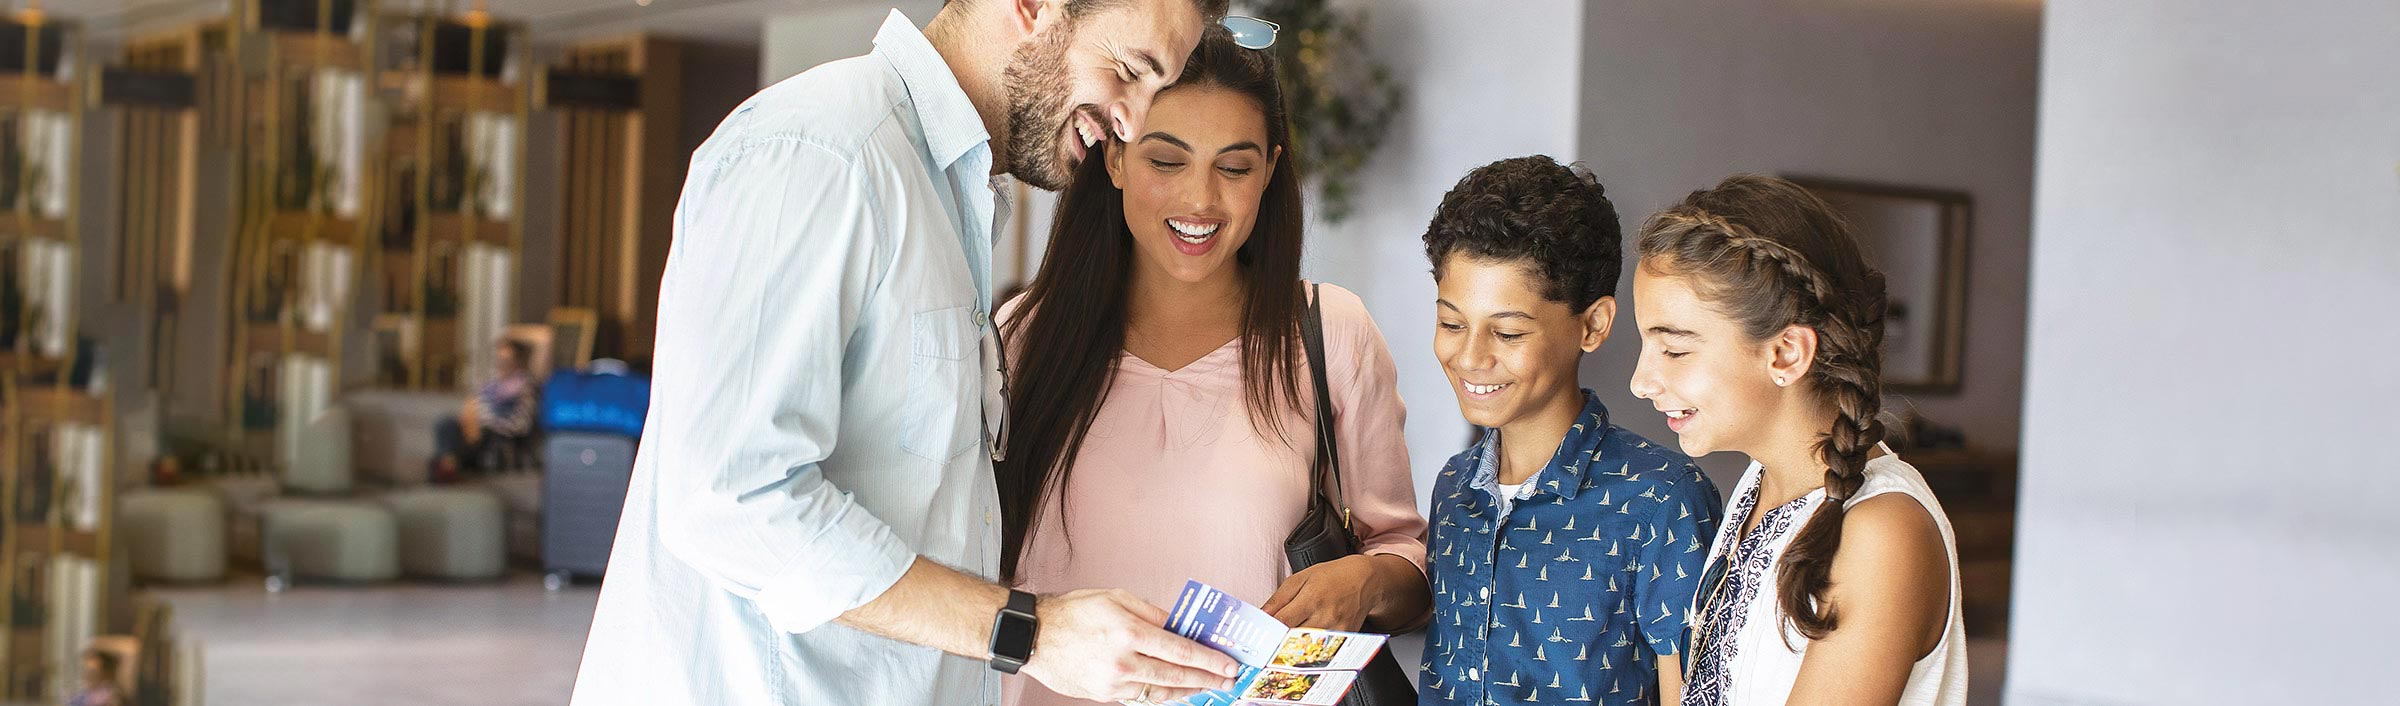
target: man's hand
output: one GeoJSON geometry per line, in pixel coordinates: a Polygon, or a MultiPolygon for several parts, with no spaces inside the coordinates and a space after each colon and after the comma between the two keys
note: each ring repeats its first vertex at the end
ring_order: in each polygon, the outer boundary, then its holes
{"type": "Polygon", "coordinates": [[[1021,671],[1051,690],[1071,698],[1101,701],[1171,701],[1214,689],[1230,688],[1240,666],[1232,658],[1163,629],[1168,613],[1121,590],[1087,590],[1043,597],[1037,605],[1039,628],[1031,660],[1021,671]]]}

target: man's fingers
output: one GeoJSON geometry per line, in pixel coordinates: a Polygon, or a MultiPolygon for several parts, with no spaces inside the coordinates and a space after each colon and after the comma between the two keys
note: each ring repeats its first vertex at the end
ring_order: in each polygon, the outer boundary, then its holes
{"type": "Polygon", "coordinates": [[[1115,590],[1108,593],[1114,602],[1131,612],[1136,618],[1153,627],[1163,626],[1169,618],[1167,611],[1124,591],[1115,590]]]}
{"type": "Polygon", "coordinates": [[[1152,685],[1149,691],[1151,702],[1171,706],[1190,706],[1190,702],[1184,700],[1209,690],[1177,689],[1152,685]]]}
{"type": "Polygon", "coordinates": [[[1221,682],[1238,674],[1240,665],[1228,656],[1160,628],[1144,627],[1137,630],[1134,637],[1136,654],[1202,672],[1214,674],[1218,682],[1149,682],[1154,684],[1211,688],[1222,686],[1221,682]]]}
{"type": "Polygon", "coordinates": [[[1127,667],[1129,681],[1150,686],[1149,693],[1153,701],[1170,700],[1209,690],[1229,687],[1230,678],[1226,676],[1137,654],[1129,657],[1130,663],[1127,667]]]}

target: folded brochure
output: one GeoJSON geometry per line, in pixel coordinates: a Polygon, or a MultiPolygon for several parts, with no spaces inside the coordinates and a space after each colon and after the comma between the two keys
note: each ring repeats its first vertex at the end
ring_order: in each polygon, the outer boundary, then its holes
{"type": "Polygon", "coordinates": [[[1260,609],[1200,581],[1188,581],[1165,626],[1173,632],[1234,657],[1244,667],[1232,688],[1199,694],[1174,703],[1196,706],[1231,706],[1235,704],[1295,704],[1321,706],[1337,703],[1357,678],[1357,674],[1383,647],[1389,636],[1304,628],[1289,628],[1260,609]]]}

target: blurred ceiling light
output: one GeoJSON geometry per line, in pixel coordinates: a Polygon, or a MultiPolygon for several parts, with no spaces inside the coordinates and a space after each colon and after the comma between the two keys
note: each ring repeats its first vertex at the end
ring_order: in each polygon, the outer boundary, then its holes
{"type": "Polygon", "coordinates": [[[17,22],[28,27],[41,25],[44,20],[44,13],[41,7],[41,0],[27,0],[26,6],[15,15],[17,22]]]}

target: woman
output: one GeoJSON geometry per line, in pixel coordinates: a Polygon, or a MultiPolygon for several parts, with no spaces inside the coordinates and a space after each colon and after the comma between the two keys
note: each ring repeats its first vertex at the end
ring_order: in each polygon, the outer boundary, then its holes
{"type": "Polygon", "coordinates": [[[1696,602],[1683,703],[1687,706],[1731,704],[1964,704],[1967,673],[1953,534],[1945,514],[1918,472],[1882,445],[1880,359],[1886,296],[1883,276],[1868,266],[1847,226],[1827,204],[1788,180],[1737,175],[1650,218],[1642,228],[1633,294],[1644,347],[1630,389],[1665,412],[1683,450],[1692,456],[1732,450],[1752,457],[1714,540],[1696,602]]]}
{"type": "MultiPolygon", "coordinates": [[[[1026,294],[1004,310],[1002,328],[1012,361],[1006,459],[996,467],[1004,513],[1002,577],[1022,589],[1043,593],[1098,587],[1123,588],[1156,605],[1171,606],[1187,578],[1200,580],[1260,606],[1289,625],[1345,630],[1408,628],[1429,613],[1420,517],[1403,441],[1395,368],[1378,331],[1357,296],[1334,286],[1321,287],[1324,340],[1344,495],[1363,553],[1290,574],[1281,544],[1308,507],[1315,401],[1299,335],[1308,290],[1298,277],[1303,217],[1281,97],[1269,52],[1241,48],[1212,27],[1175,85],[1157,95],[1143,134],[1085,163],[1061,198],[1048,255],[1026,294]]],[[[1024,679],[1011,679],[1009,704],[1055,704],[1067,701],[1024,679]]]]}

